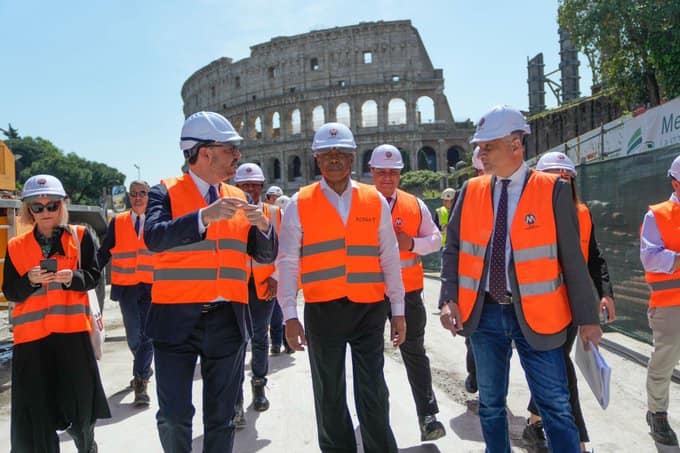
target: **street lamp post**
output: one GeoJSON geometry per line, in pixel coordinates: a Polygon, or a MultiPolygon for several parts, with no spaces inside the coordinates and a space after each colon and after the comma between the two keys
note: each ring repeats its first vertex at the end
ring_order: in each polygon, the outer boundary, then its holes
{"type": "Polygon", "coordinates": [[[136,164],[133,164],[137,171],[137,180],[141,180],[141,173],[140,166],[136,164]]]}

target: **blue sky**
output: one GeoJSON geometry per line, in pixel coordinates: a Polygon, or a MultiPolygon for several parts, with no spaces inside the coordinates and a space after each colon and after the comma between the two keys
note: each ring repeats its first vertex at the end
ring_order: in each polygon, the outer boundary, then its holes
{"type": "MultiPolygon", "coordinates": [[[[526,58],[543,51],[547,72],[558,68],[557,0],[530,0],[518,3],[499,0],[481,2],[459,1],[301,1],[227,0],[67,1],[0,0],[0,128],[11,122],[22,135],[46,137],[63,150],[114,166],[127,175],[127,182],[137,177],[136,163],[140,168],[142,178],[154,184],[164,177],[178,175],[182,160],[177,141],[183,120],[180,86],[193,72],[223,55],[238,60],[249,56],[250,46],[273,38],[365,21],[410,19],[419,32],[435,67],[444,69],[446,93],[454,117],[458,122],[470,118],[475,121],[495,104],[506,103],[522,109],[528,109],[526,58]]],[[[591,73],[582,57],[581,62],[581,93],[590,95],[591,73]]],[[[556,105],[552,94],[546,93],[548,106],[556,105]]]]}

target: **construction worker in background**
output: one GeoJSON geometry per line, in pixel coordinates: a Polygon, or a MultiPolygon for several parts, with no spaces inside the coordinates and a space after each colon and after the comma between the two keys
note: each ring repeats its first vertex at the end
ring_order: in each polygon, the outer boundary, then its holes
{"type": "Polygon", "coordinates": [[[475,170],[476,176],[481,176],[485,174],[484,171],[484,167],[482,162],[480,158],[479,159],[479,154],[480,150],[478,145],[477,145],[473,151],[472,160],[472,165],[475,170]]]}
{"type": "Polygon", "coordinates": [[[197,112],[186,119],[182,128],[180,146],[188,163],[188,172],[179,177],[166,179],[150,189],[144,232],[146,247],[155,252],[152,303],[147,324],[147,333],[153,340],[159,410],[156,416],[163,451],[189,453],[192,449],[192,387],[196,363],[199,356],[203,381],[203,452],[232,452],[234,428],[232,421],[242,378],[246,345],[249,337],[248,282],[248,255],[261,263],[272,263],[278,246],[276,234],[261,209],[248,203],[246,195],[240,189],[222,182],[233,177],[240,157],[239,145],[242,139],[225,117],[213,112],[197,112]]]}
{"type": "Polygon", "coordinates": [[[356,438],[346,399],[345,360],[347,344],[351,349],[353,366],[354,394],[364,451],[368,453],[397,453],[397,446],[389,421],[388,392],[383,373],[384,327],[391,306],[391,340],[396,348],[406,340],[406,325],[404,317],[404,288],[401,277],[399,251],[388,204],[374,187],[355,182],[350,177],[355,157],[356,144],[351,130],[341,123],[326,123],[314,135],[312,152],[322,174],[321,181],[303,187],[293,197],[284,214],[277,268],[279,275],[278,297],[286,320],[286,337],[292,348],[300,352],[308,345],[316,414],[319,445],[322,452],[356,452],[356,438]],[[306,333],[298,319],[296,301],[299,278],[305,298],[304,316],[306,333]]]}
{"type": "MultiPolygon", "coordinates": [[[[588,267],[589,274],[597,292],[600,303],[600,311],[607,314],[606,322],[613,322],[615,318],[615,311],[612,286],[606,262],[596,240],[592,218],[589,210],[585,204],[579,201],[574,180],[577,174],[574,163],[562,152],[550,152],[542,155],[535,168],[539,171],[555,174],[565,181],[570,184],[572,199],[577,211],[581,249],[588,267]]],[[[579,432],[579,437],[581,444],[581,451],[586,451],[586,443],[590,441],[580,405],[575,368],[571,358],[571,351],[577,335],[577,328],[571,324],[567,329],[567,338],[562,348],[565,362],[572,413],[579,432]]],[[[522,435],[524,439],[530,443],[536,448],[543,448],[547,447],[542,421],[537,408],[532,398],[528,407],[530,417],[522,435]]]]}
{"type": "Polygon", "coordinates": [[[274,204],[277,199],[283,195],[283,192],[281,188],[277,186],[273,185],[267,189],[267,190],[265,194],[265,201],[270,204],[274,204]]]}
{"type": "Polygon", "coordinates": [[[133,364],[131,385],[135,395],[133,405],[147,405],[151,402],[146,387],[152,374],[151,364],[153,356],[152,340],[144,332],[149,309],[151,305],[151,288],[153,280],[153,253],[148,250],[144,242],[144,230],[145,212],[148,201],[149,185],[143,181],[134,181],[130,184],[128,193],[131,203],[131,210],[119,214],[110,221],[107,231],[98,253],[98,262],[102,269],[111,259],[111,285],[110,298],[114,301],[118,301],[125,327],[127,343],[133,356],[133,364]]]}
{"type": "Polygon", "coordinates": [[[446,227],[450,217],[450,213],[454,204],[454,200],[456,197],[456,191],[452,188],[447,188],[441,193],[440,197],[442,201],[442,205],[435,210],[434,222],[441,234],[442,240],[441,247],[444,247],[446,239],[446,227]]]}
{"type": "Polygon", "coordinates": [[[471,337],[479,391],[479,414],[487,452],[511,452],[506,409],[510,360],[513,342],[521,360],[532,395],[543,417],[549,447],[554,451],[580,452],[578,432],[571,411],[562,346],[570,324],[580,327],[582,342],[597,345],[602,335],[597,314],[597,301],[579,243],[576,212],[568,184],[555,176],[530,170],[523,161],[523,137],[531,132],[520,111],[500,105],[481,117],[472,141],[480,147],[480,157],[488,174],[468,180],[463,187],[448,226],[447,242],[443,254],[440,320],[445,329],[471,337]]]}
{"type": "Polygon", "coordinates": [[[678,441],[675,433],[668,423],[669,389],[672,373],[680,358],[680,269],[680,236],[678,232],[680,225],[680,155],[673,160],[668,172],[673,190],[669,200],[649,207],[642,224],[640,240],[640,258],[645,271],[645,277],[651,292],[648,314],[649,325],[652,331],[654,349],[648,364],[647,377],[647,390],[648,410],[646,417],[652,438],[661,445],[678,446],[678,441]]]}
{"type": "MultiPolygon", "coordinates": [[[[252,376],[251,381],[253,409],[259,412],[266,411],[269,407],[269,402],[265,393],[265,387],[267,383],[268,365],[268,332],[273,309],[277,305],[276,296],[277,282],[274,275],[275,267],[273,263],[262,264],[249,257],[248,262],[248,304],[251,316],[253,333],[251,340],[251,364],[252,376]]],[[[265,179],[262,169],[255,163],[244,163],[238,167],[234,179],[235,185],[251,197],[253,204],[257,205],[262,211],[273,227],[274,232],[278,235],[281,216],[279,208],[272,204],[264,204],[260,202],[265,179]]],[[[243,428],[246,424],[243,407],[243,392],[242,385],[237,403],[234,424],[236,428],[243,428]]]]}
{"type": "Polygon", "coordinates": [[[284,213],[290,201],[290,197],[286,196],[287,195],[283,195],[276,199],[275,205],[276,204],[284,213]]]}
{"type": "MultiPolygon", "coordinates": [[[[281,353],[282,345],[286,354],[291,354],[295,352],[287,343],[285,339],[285,330],[283,320],[283,314],[279,303],[274,303],[273,309],[269,326],[269,334],[271,342],[270,354],[277,355],[281,353]]],[[[289,197],[285,196],[281,188],[277,186],[270,186],[265,194],[265,202],[277,206],[280,211],[280,215],[282,215],[286,204],[289,197]]]]}
{"type": "Polygon", "coordinates": [[[416,406],[422,441],[431,441],[445,436],[444,425],[435,418],[439,411],[433,389],[429,359],[426,354],[424,339],[427,314],[422,297],[424,272],[421,257],[439,250],[441,242],[441,236],[426,205],[417,197],[398,189],[401,171],[404,165],[400,151],[392,145],[384,144],[374,148],[369,161],[370,171],[375,187],[385,197],[391,210],[391,219],[399,247],[402,278],[405,289],[405,317],[408,328],[406,338],[400,349],[416,406]]]}

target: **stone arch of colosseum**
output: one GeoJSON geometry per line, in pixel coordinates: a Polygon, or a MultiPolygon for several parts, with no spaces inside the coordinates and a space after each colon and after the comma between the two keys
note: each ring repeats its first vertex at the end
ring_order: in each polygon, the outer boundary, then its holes
{"type": "Polygon", "coordinates": [[[261,163],[268,183],[280,185],[288,194],[320,177],[310,149],[314,132],[323,122],[337,121],[348,125],[354,133],[357,146],[353,177],[362,181],[370,180],[367,165],[371,150],[383,143],[390,143],[401,150],[405,163],[405,170],[430,169],[445,174],[472,151],[468,141],[473,132],[471,121],[455,122],[444,89],[443,71],[434,67],[417,31],[409,21],[380,21],[311,32],[294,36],[274,38],[267,42],[252,46],[250,56],[238,61],[225,57],[208,64],[189,77],[182,88],[185,116],[200,110],[216,111],[226,116],[243,137],[242,160],[261,163]]]}

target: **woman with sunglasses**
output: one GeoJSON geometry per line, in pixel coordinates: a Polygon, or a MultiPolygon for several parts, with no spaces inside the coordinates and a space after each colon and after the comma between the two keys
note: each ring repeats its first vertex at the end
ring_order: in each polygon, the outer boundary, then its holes
{"type": "MultiPolygon", "coordinates": [[[[581,248],[587,263],[590,276],[597,291],[600,301],[600,312],[605,314],[605,321],[609,323],[615,321],[615,311],[612,286],[610,280],[607,264],[597,243],[594,232],[594,227],[590,212],[586,205],[579,200],[574,179],[577,173],[574,163],[566,154],[559,152],[547,152],[539,160],[535,169],[539,171],[556,174],[571,185],[572,197],[577,211],[580,235],[581,248]]],[[[589,438],[579,401],[577,384],[574,366],[570,354],[578,329],[574,326],[570,326],[567,331],[567,339],[563,346],[565,363],[567,370],[568,385],[573,415],[578,428],[582,451],[586,451],[585,443],[589,442],[589,438]]],[[[530,419],[523,433],[523,438],[538,447],[545,446],[545,438],[538,410],[532,399],[529,404],[530,419]]]]}
{"type": "Polygon", "coordinates": [[[36,175],[26,181],[21,195],[20,221],[34,227],[9,241],[5,258],[2,290],[8,300],[15,302],[12,318],[14,342],[12,367],[11,430],[11,448],[13,452],[59,452],[58,430],[67,430],[74,440],[79,453],[97,452],[94,436],[94,425],[97,418],[111,418],[89,335],[91,329],[87,291],[95,287],[100,276],[92,237],[84,227],[67,225],[68,212],[64,202],[66,194],[60,181],[51,175],[36,175]]]}

